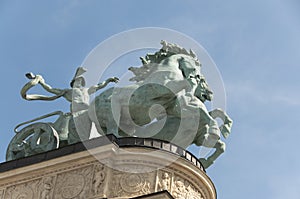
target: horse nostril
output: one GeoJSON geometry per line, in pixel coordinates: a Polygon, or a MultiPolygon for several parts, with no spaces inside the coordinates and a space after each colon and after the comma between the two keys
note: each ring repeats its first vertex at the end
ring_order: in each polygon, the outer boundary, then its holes
{"type": "Polygon", "coordinates": [[[202,97],[206,99],[208,99],[208,96],[205,94],[203,94],[202,97]]]}

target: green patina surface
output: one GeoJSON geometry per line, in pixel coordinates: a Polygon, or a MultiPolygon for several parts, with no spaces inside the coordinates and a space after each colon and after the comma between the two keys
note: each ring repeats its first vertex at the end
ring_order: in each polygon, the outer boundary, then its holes
{"type": "Polygon", "coordinates": [[[219,109],[208,111],[204,104],[205,100],[212,100],[213,94],[201,72],[201,64],[192,50],[188,51],[180,46],[162,41],[162,48],[154,54],[149,54],[141,58],[142,66],[128,68],[135,76],[129,80],[133,82],[130,86],[120,87],[116,86],[101,92],[89,105],[89,96],[103,88],[110,82],[117,82],[118,78],[114,77],[89,88],[85,88],[85,81],[82,75],[85,71],[83,67],[78,68],[71,82],[71,88],[65,89],[56,89],[47,84],[41,75],[26,74],[30,80],[21,91],[22,97],[27,100],[54,100],[62,96],[71,104],[69,113],[64,113],[57,111],[23,123],[17,126],[15,130],[17,134],[10,143],[7,152],[7,161],[54,149],[64,145],[86,140],[90,137],[92,121],[100,135],[113,134],[119,137],[131,136],[142,137],[150,137],[168,141],[184,148],[192,144],[216,149],[214,153],[201,161],[206,168],[212,164],[215,160],[225,149],[225,144],[220,138],[222,134],[226,139],[230,133],[232,121],[225,112],[219,109]],[[33,94],[27,94],[28,90],[39,83],[45,90],[55,95],[47,96],[33,94]],[[59,114],[59,119],[52,123],[41,123],[37,120],[59,114]],[[219,127],[217,123],[216,118],[220,118],[224,123],[219,127]],[[18,131],[17,128],[26,124],[31,124],[18,131]]]}

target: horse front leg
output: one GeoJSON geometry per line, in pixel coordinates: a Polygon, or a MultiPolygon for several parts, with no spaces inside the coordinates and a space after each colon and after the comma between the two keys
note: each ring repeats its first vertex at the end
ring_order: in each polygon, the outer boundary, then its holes
{"type": "Polygon", "coordinates": [[[207,134],[211,137],[215,137],[214,140],[216,141],[220,139],[220,130],[217,122],[207,111],[205,107],[199,109],[200,111],[200,117],[202,121],[208,125],[208,131],[201,134],[207,134]]]}
{"type": "Polygon", "coordinates": [[[201,158],[199,159],[202,164],[204,167],[206,169],[213,164],[216,159],[223,153],[224,153],[225,149],[226,149],[226,145],[223,141],[219,140],[218,140],[216,144],[215,143],[214,147],[212,147],[216,149],[214,153],[206,159],[205,158],[201,158]]]}
{"type": "Polygon", "coordinates": [[[198,135],[195,141],[195,145],[202,146],[210,148],[215,148],[216,150],[213,154],[206,159],[205,158],[201,158],[199,159],[205,168],[207,168],[211,165],[212,165],[215,160],[219,156],[224,152],[225,148],[225,143],[220,140],[220,130],[217,121],[203,108],[204,109],[200,109],[200,116],[201,120],[200,123],[205,124],[205,128],[202,128],[198,130],[198,135]]]}
{"type": "Polygon", "coordinates": [[[220,118],[223,122],[223,123],[220,127],[221,132],[224,138],[226,139],[230,134],[232,126],[233,121],[232,120],[223,110],[219,109],[214,109],[214,110],[209,112],[209,113],[214,119],[216,118],[220,118]]]}
{"type": "Polygon", "coordinates": [[[203,106],[203,107],[199,109],[200,113],[199,127],[197,131],[197,135],[195,138],[194,143],[199,146],[204,146],[209,148],[213,148],[215,144],[220,138],[220,130],[218,126],[217,121],[212,118],[207,111],[204,105],[203,106]]]}

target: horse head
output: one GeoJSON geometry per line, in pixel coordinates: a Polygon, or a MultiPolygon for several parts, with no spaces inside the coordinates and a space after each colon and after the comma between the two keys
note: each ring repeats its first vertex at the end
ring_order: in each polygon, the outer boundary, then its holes
{"type": "Polygon", "coordinates": [[[181,70],[183,75],[185,79],[190,80],[188,79],[193,80],[189,82],[194,82],[194,85],[190,85],[195,87],[195,90],[194,95],[203,102],[207,101],[211,101],[213,98],[213,93],[208,84],[204,76],[201,74],[200,69],[201,65],[199,61],[193,57],[192,56],[182,55],[178,60],[179,65],[179,69],[181,70]]]}
{"type": "Polygon", "coordinates": [[[209,87],[207,82],[206,81],[204,76],[202,75],[197,78],[199,78],[199,82],[197,86],[194,94],[197,98],[203,102],[207,101],[211,101],[213,98],[213,93],[211,89],[209,87]]]}
{"type": "Polygon", "coordinates": [[[178,60],[177,60],[179,65],[179,69],[182,71],[182,75],[187,79],[188,78],[194,78],[201,75],[200,68],[200,62],[196,59],[188,55],[175,55],[178,56],[178,60]]]}

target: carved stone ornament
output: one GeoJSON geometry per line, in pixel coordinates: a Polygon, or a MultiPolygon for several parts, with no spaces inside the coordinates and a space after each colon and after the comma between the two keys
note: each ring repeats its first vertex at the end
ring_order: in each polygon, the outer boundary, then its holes
{"type": "Polygon", "coordinates": [[[116,170],[112,170],[113,176],[113,180],[112,178],[111,184],[109,184],[110,191],[108,192],[112,193],[111,197],[124,196],[129,197],[133,197],[137,196],[144,195],[154,192],[155,188],[155,173],[154,171],[146,173],[142,171],[144,171],[146,166],[140,167],[142,166],[130,165],[125,167],[122,167],[122,171],[116,170]],[[126,170],[131,171],[136,171],[134,172],[126,172],[126,170]]]}
{"type": "Polygon", "coordinates": [[[5,199],[34,199],[38,197],[34,194],[37,193],[36,189],[39,182],[39,180],[34,180],[36,181],[33,181],[17,185],[14,185],[10,187],[6,190],[6,194],[5,199]]]}
{"type": "Polygon", "coordinates": [[[94,175],[92,183],[92,191],[94,195],[97,195],[104,192],[104,184],[106,177],[106,170],[104,165],[102,164],[96,164],[94,170],[94,175]]]}
{"type": "Polygon", "coordinates": [[[195,189],[195,187],[186,180],[183,179],[179,177],[178,177],[174,180],[172,188],[173,189],[172,194],[175,199],[204,199],[201,193],[195,189]]]}
{"type": "Polygon", "coordinates": [[[126,173],[121,176],[120,183],[121,188],[126,192],[131,193],[143,192],[144,193],[149,193],[149,188],[150,190],[149,183],[148,181],[147,183],[146,177],[144,174],[130,173],[126,173]]]}
{"type": "Polygon", "coordinates": [[[112,144],[108,146],[103,146],[95,148],[97,152],[97,159],[87,151],[72,154],[38,163],[25,167],[7,171],[0,172],[0,199],[83,199],[112,198],[127,199],[163,191],[167,191],[176,199],[216,199],[215,189],[212,182],[204,172],[193,164],[182,157],[178,157],[174,162],[166,166],[165,157],[170,154],[162,150],[150,155],[144,152],[153,150],[140,147],[131,149],[141,153],[133,153],[129,151],[130,147],[120,153],[115,145],[112,144]]]}
{"type": "Polygon", "coordinates": [[[50,199],[52,198],[55,182],[54,183],[55,177],[53,176],[48,176],[44,177],[41,181],[39,185],[39,198],[42,199],[50,199]]]}
{"type": "Polygon", "coordinates": [[[158,188],[157,187],[158,191],[169,190],[171,189],[171,183],[172,177],[170,173],[165,171],[163,171],[158,174],[159,175],[158,178],[158,184],[157,182],[158,188]]]}
{"type": "Polygon", "coordinates": [[[57,199],[85,199],[88,194],[89,187],[85,185],[90,184],[92,173],[92,166],[80,169],[79,169],[69,172],[64,173],[57,176],[57,181],[55,193],[54,198],[57,199]]]}
{"type": "Polygon", "coordinates": [[[0,199],[3,199],[4,191],[5,190],[0,190],[0,199]]]}

